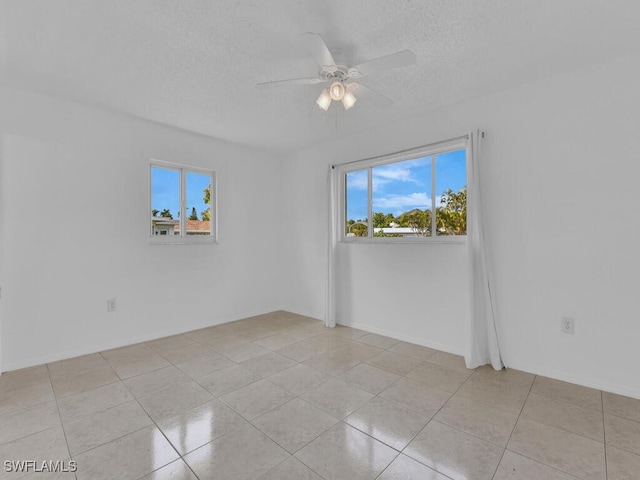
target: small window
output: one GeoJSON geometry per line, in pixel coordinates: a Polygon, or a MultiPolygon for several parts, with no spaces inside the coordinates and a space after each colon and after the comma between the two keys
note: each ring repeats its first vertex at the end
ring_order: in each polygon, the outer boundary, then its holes
{"type": "Polygon", "coordinates": [[[151,163],[151,218],[150,231],[151,237],[159,243],[193,243],[212,242],[215,238],[215,212],[216,208],[215,199],[215,172],[166,164],[151,163]]]}
{"type": "Polygon", "coordinates": [[[435,146],[337,166],[341,185],[341,197],[337,203],[342,211],[337,215],[344,240],[355,241],[362,239],[403,239],[411,241],[427,240],[436,237],[466,237],[466,189],[467,181],[466,158],[466,145],[463,140],[451,144],[435,146]]]}

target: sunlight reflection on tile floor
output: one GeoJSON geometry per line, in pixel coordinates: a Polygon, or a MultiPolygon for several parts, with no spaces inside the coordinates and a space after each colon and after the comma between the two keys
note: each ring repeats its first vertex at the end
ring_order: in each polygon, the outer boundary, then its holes
{"type": "Polygon", "coordinates": [[[24,460],[77,462],[78,472],[30,474],[0,471],[0,478],[103,479],[330,480],[497,479],[640,479],[640,401],[513,370],[494,371],[487,367],[467,371],[461,357],[346,327],[327,329],[317,320],[281,311],[152,341],[0,375],[0,458],[3,462],[24,460]]]}

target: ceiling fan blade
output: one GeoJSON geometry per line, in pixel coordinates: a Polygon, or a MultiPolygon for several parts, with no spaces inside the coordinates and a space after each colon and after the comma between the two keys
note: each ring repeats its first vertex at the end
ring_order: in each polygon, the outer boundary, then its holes
{"type": "Polygon", "coordinates": [[[363,76],[387,70],[415,65],[416,61],[416,56],[411,50],[405,50],[385,56],[360,64],[355,67],[362,77],[363,76]]]}
{"type": "Polygon", "coordinates": [[[257,82],[256,87],[260,88],[278,85],[313,85],[318,84],[324,82],[322,79],[313,77],[315,78],[301,78],[278,80],[273,81],[258,83],[257,82]]]}
{"type": "Polygon", "coordinates": [[[387,97],[361,83],[352,82],[347,85],[347,90],[352,92],[357,98],[362,99],[380,108],[388,108],[393,105],[393,101],[387,97]]]}
{"type": "Polygon", "coordinates": [[[316,59],[320,66],[330,66],[337,65],[329,49],[320,34],[307,32],[308,33],[301,34],[307,47],[316,59]]]}

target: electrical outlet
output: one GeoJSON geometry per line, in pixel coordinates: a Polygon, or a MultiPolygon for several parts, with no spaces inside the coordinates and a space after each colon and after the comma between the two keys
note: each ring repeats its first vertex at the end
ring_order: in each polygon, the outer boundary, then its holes
{"type": "Polygon", "coordinates": [[[561,322],[561,332],[567,334],[574,334],[575,332],[575,319],[571,317],[562,317],[561,322]]]}
{"type": "Polygon", "coordinates": [[[107,301],[107,311],[110,312],[115,312],[116,310],[116,298],[109,298],[107,301]]]}

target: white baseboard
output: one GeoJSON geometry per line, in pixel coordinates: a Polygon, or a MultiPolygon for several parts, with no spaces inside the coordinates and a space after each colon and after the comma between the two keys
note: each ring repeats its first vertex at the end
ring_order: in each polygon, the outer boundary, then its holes
{"type": "Polygon", "coordinates": [[[525,372],[571,383],[629,397],[640,399],[640,389],[629,388],[628,386],[612,383],[598,379],[573,375],[555,369],[541,368],[536,366],[518,362],[508,362],[507,368],[524,371],[525,372]]]}
{"type": "Polygon", "coordinates": [[[279,310],[287,312],[306,317],[320,321],[324,323],[324,316],[319,316],[315,313],[313,313],[309,311],[294,309],[286,308],[281,308],[283,309],[279,309],[279,310]]]}
{"type": "MultiPolygon", "coordinates": [[[[640,389],[634,389],[627,386],[608,382],[597,379],[572,375],[555,369],[547,369],[532,365],[516,362],[508,362],[507,368],[518,370],[567,382],[621,395],[640,399],[640,389]]],[[[355,322],[348,323],[340,321],[340,325],[347,326],[365,331],[382,335],[415,344],[454,354],[463,356],[464,352],[460,348],[431,341],[427,339],[399,334],[390,330],[375,328],[355,322]]]]}
{"type": "Polygon", "coordinates": [[[399,334],[396,332],[384,329],[375,328],[367,325],[356,322],[351,322],[347,323],[342,321],[338,321],[338,325],[346,326],[381,335],[422,346],[457,355],[463,356],[465,352],[461,348],[434,342],[428,339],[418,337],[399,334]]]}
{"type": "Polygon", "coordinates": [[[188,325],[182,325],[178,327],[141,335],[119,339],[109,342],[95,344],[80,348],[44,356],[31,358],[15,362],[9,362],[3,365],[3,372],[8,372],[19,369],[26,368],[94,353],[135,344],[154,340],[165,337],[184,333],[199,329],[231,322],[233,321],[272,312],[267,312],[261,311],[259,312],[247,313],[240,316],[224,317],[215,319],[215,321],[204,322],[188,325]]]}

